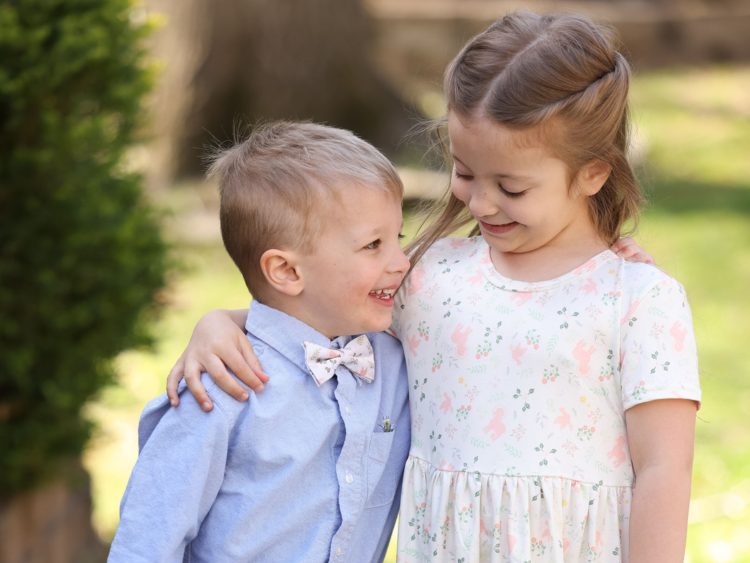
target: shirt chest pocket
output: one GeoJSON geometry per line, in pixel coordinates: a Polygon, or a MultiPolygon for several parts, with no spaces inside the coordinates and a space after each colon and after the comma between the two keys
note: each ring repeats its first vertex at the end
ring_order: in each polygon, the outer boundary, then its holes
{"type": "Polygon", "coordinates": [[[372,434],[367,465],[367,472],[368,494],[365,508],[373,508],[389,504],[393,500],[398,484],[400,473],[395,466],[394,459],[389,460],[393,444],[395,431],[390,432],[377,432],[372,434]]]}

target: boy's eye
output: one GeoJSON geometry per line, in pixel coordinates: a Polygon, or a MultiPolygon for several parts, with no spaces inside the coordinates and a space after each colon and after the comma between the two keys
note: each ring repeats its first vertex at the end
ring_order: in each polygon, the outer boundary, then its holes
{"type": "Polygon", "coordinates": [[[379,246],[382,240],[378,239],[370,243],[363,248],[367,249],[377,249],[379,246]]]}

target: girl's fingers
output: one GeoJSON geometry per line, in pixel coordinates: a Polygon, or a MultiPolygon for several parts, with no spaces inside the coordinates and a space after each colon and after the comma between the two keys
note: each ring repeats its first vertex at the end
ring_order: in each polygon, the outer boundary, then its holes
{"type": "Polygon", "coordinates": [[[612,251],[619,254],[620,251],[629,246],[637,245],[634,239],[630,237],[626,237],[620,239],[613,244],[611,248],[612,251]]]}
{"type": "Polygon", "coordinates": [[[186,361],[185,375],[184,377],[189,390],[203,410],[206,412],[212,411],[213,404],[205,390],[205,389],[201,382],[201,376],[202,370],[200,365],[196,362],[186,361]]]}
{"type": "Polygon", "coordinates": [[[179,383],[182,380],[184,371],[184,362],[182,356],[171,370],[167,378],[166,387],[166,391],[171,404],[174,408],[179,405],[179,396],[177,392],[179,383]]]}
{"type": "MultiPolygon", "coordinates": [[[[267,383],[270,379],[268,375],[264,373],[264,372],[258,359],[254,353],[252,346],[247,339],[243,336],[240,345],[240,351],[245,361],[250,367],[259,380],[263,383],[267,383]]],[[[258,392],[257,388],[255,392],[258,392]]]]}
{"type": "MultiPolygon", "coordinates": [[[[229,347],[226,351],[222,352],[221,357],[226,364],[238,378],[252,389],[255,393],[262,391],[263,385],[250,367],[246,362],[242,354],[233,347],[229,347]]],[[[247,399],[249,395],[246,390],[236,383],[236,380],[230,376],[233,384],[230,388],[239,390],[238,392],[230,391],[230,389],[223,386],[215,377],[215,381],[227,392],[231,394],[238,400],[243,401],[247,399]]]]}
{"type": "Polygon", "coordinates": [[[642,262],[650,264],[655,266],[655,260],[652,255],[648,254],[644,251],[641,251],[634,254],[629,258],[626,259],[631,262],[642,262]]]}

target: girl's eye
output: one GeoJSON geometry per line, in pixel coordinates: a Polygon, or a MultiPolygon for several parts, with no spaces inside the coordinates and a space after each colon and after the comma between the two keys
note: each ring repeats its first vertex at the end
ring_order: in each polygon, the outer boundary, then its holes
{"type": "Polygon", "coordinates": [[[377,249],[380,245],[381,241],[382,240],[378,239],[374,241],[365,246],[366,247],[363,248],[372,250],[377,249]]]}
{"type": "Polygon", "coordinates": [[[462,174],[460,173],[455,169],[454,170],[454,174],[457,179],[470,179],[473,177],[470,175],[462,174]]]}
{"type": "Polygon", "coordinates": [[[499,187],[503,194],[510,198],[516,198],[520,197],[526,193],[526,191],[525,190],[520,192],[510,192],[506,190],[500,185],[499,187]]]}
{"type": "Polygon", "coordinates": [[[399,234],[398,237],[399,240],[402,240],[406,238],[406,236],[402,234],[399,234]]]}

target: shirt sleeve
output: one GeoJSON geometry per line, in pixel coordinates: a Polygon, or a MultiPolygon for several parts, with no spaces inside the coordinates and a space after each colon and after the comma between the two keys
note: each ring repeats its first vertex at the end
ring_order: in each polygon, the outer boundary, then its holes
{"type": "Polygon", "coordinates": [[[653,286],[640,301],[631,303],[630,312],[622,319],[621,332],[621,355],[622,399],[625,410],[641,403],[662,399],[682,399],[695,400],[700,407],[701,394],[698,369],[697,352],[691,313],[683,287],[675,279],[669,278],[653,286]]]}
{"type": "Polygon", "coordinates": [[[179,407],[172,408],[165,396],[152,401],[143,412],[139,426],[140,453],[121,502],[120,521],[111,549],[108,562],[139,563],[169,562],[182,563],[186,545],[195,538],[222,485],[228,450],[230,426],[226,415],[211,393],[212,381],[204,375],[203,384],[214,400],[215,408],[207,413],[202,411],[192,395],[182,390],[179,407]]]}

